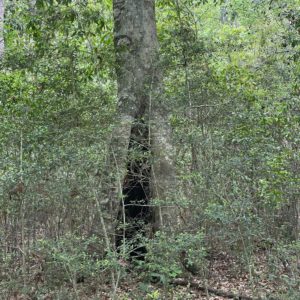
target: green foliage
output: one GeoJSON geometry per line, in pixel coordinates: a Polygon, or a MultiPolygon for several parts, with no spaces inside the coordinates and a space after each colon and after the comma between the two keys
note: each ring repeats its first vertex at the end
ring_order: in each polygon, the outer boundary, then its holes
{"type": "Polygon", "coordinates": [[[147,253],[145,261],[142,265],[147,279],[156,278],[164,284],[167,285],[171,279],[175,278],[182,274],[185,270],[184,268],[190,266],[196,266],[200,273],[205,271],[206,264],[205,257],[206,253],[204,243],[204,238],[203,233],[199,232],[194,234],[182,233],[175,236],[162,232],[157,232],[155,238],[147,243],[147,253]],[[183,251],[187,255],[185,261],[182,260],[182,255],[183,251]]]}
{"type": "Polygon", "coordinates": [[[65,238],[58,241],[42,240],[39,241],[33,250],[35,254],[40,256],[43,261],[42,265],[43,275],[49,286],[57,287],[68,282],[75,285],[79,281],[84,281],[84,279],[91,279],[96,278],[101,275],[101,272],[107,268],[107,261],[102,259],[101,250],[101,242],[97,237],[93,237],[82,239],[81,237],[71,236],[66,236],[65,238]],[[92,249],[94,250],[98,249],[99,253],[91,251],[92,249]]]}
{"type": "Polygon", "coordinates": [[[58,297],[63,295],[67,295],[71,298],[76,297],[78,286],[85,282],[94,283],[107,281],[107,270],[116,267],[117,263],[111,255],[110,259],[104,257],[102,241],[97,236],[85,237],[81,237],[70,234],[59,240],[42,239],[37,241],[35,245],[26,249],[26,253],[24,253],[24,259],[26,263],[26,274],[23,273],[23,268],[22,263],[18,258],[17,252],[11,255],[3,256],[1,260],[2,271],[0,287],[3,295],[9,296],[15,293],[22,293],[31,297],[46,297],[50,289],[58,297]],[[12,274],[7,270],[15,270],[12,274]]]}
{"type": "MultiPolygon", "coordinates": [[[[300,121],[299,0],[279,1],[263,1],[241,0],[229,1],[165,0],[157,1],[157,25],[160,42],[161,68],[164,72],[164,103],[172,109],[171,121],[177,161],[178,177],[182,182],[184,198],[179,190],[177,199],[168,199],[170,205],[176,204],[189,213],[182,216],[182,229],[171,234],[160,232],[152,239],[140,235],[125,244],[125,252],[116,253],[105,248],[103,239],[88,236],[102,236],[101,214],[96,203],[106,200],[99,190],[112,188],[107,184],[110,171],[106,169],[107,149],[116,110],[116,92],[112,13],[112,1],[37,0],[34,7],[31,1],[6,1],[5,30],[5,54],[1,60],[0,81],[0,220],[1,293],[9,298],[13,290],[22,290],[27,295],[39,272],[36,267],[41,267],[45,282],[41,283],[43,296],[50,289],[56,290],[58,297],[65,299],[75,297],[78,276],[106,282],[108,270],[123,275],[127,268],[117,259],[128,259],[134,247],[146,245],[148,251],[145,261],[134,262],[135,270],[142,271],[144,278],[158,277],[164,285],[175,277],[184,275],[187,267],[196,266],[203,277],[207,268],[206,251],[212,254],[226,252],[240,259],[241,268],[249,267],[258,250],[265,249],[269,255],[270,277],[275,282],[286,286],[286,291],[279,291],[280,298],[299,299],[299,244],[291,241],[299,238],[299,144],[300,121]],[[21,181],[26,189],[22,192],[14,192],[21,181]],[[91,245],[96,245],[96,251],[91,251],[91,245]],[[24,258],[27,267],[22,266],[24,258]]],[[[129,159],[146,159],[137,151],[130,151],[129,159]]],[[[149,300],[159,298],[158,291],[147,291],[149,300]]],[[[166,204],[152,198],[152,205],[166,204]]]]}

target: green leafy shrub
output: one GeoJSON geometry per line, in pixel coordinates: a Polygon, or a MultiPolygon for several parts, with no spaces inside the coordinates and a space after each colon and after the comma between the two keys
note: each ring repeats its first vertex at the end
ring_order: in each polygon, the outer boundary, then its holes
{"type": "Polygon", "coordinates": [[[199,271],[201,276],[201,270],[206,269],[206,261],[205,259],[206,253],[204,245],[204,236],[202,232],[193,233],[193,234],[188,233],[172,234],[164,232],[157,232],[155,238],[152,240],[148,241],[147,247],[148,253],[147,251],[146,259],[143,266],[146,271],[146,275],[151,277],[158,278],[163,284],[167,284],[169,280],[182,274],[185,269],[192,266],[199,271]],[[186,256],[183,262],[182,255],[183,252],[186,256]]]}
{"type": "Polygon", "coordinates": [[[59,286],[68,282],[74,285],[83,281],[87,278],[94,278],[100,275],[103,270],[109,266],[106,260],[102,258],[101,252],[96,252],[91,250],[92,246],[97,244],[101,245],[101,241],[97,237],[83,238],[70,235],[57,241],[47,240],[39,240],[36,246],[36,250],[43,259],[43,273],[45,280],[49,286],[59,286]]]}

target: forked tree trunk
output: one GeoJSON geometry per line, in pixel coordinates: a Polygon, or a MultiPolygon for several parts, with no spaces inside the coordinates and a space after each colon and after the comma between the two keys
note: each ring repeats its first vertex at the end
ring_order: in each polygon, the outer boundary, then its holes
{"type": "MultiPolygon", "coordinates": [[[[128,154],[133,124],[142,124],[147,127],[148,132],[146,137],[149,141],[148,147],[152,153],[153,161],[151,168],[151,198],[157,198],[161,200],[172,199],[172,194],[176,193],[176,180],[173,156],[173,148],[170,141],[171,131],[168,122],[168,111],[161,100],[161,73],[158,67],[158,44],[155,19],[155,0],[113,0],[113,7],[115,31],[114,31],[117,68],[118,96],[117,120],[112,136],[110,152],[109,170],[112,174],[108,202],[111,219],[107,219],[107,227],[111,236],[114,234],[114,228],[122,196],[123,185],[127,170],[128,162],[128,154]]],[[[175,219],[170,209],[157,209],[155,213],[155,221],[156,227],[161,227],[175,219]]]]}

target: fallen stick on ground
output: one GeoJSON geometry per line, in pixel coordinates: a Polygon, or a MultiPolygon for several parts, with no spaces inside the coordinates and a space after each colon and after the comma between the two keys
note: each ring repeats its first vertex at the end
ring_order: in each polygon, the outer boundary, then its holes
{"type": "Polygon", "coordinates": [[[265,299],[272,300],[278,300],[278,299],[268,296],[265,298],[256,298],[244,295],[241,295],[233,293],[223,291],[223,290],[202,286],[197,282],[195,281],[190,281],[183,279],[180,278],[173,280],[173,284],[181,286],[189,286],[193,288],[201,291],[210,293],[215,295],[218,296],[231,299],[242,300],[267,300],[265,299]]]}

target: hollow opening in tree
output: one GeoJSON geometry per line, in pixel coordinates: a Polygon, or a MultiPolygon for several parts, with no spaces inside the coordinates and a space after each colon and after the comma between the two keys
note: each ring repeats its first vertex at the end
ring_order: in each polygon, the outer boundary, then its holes
{"type": "Polygon", "coordinates": [[[129,146],[127,165],[127,173],[123,185],[123,200],[120,204],[120,208],[118,217],[119,223],[116,234],[116,246],[119,252],[122,253],[122,248],[133,259],[143,260],[146,253],[146,248],[143,242],[145,235],[145,225],[151,222],[151,210],[149,209],[150,193],[150,169],[151,171],[149,160],[150,151],[149,147],[148,128],[143,122],[136,122],[132,128],[129,146]]]}

